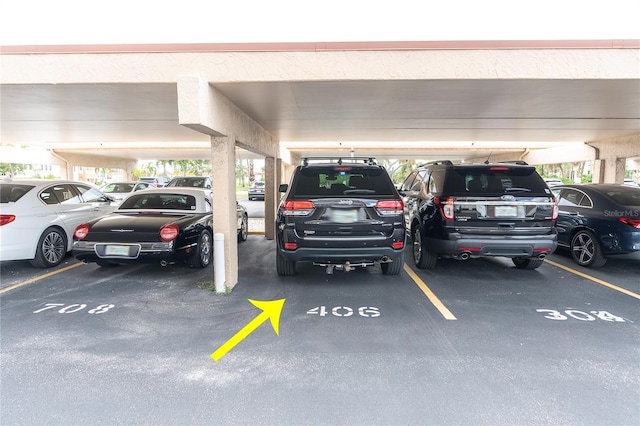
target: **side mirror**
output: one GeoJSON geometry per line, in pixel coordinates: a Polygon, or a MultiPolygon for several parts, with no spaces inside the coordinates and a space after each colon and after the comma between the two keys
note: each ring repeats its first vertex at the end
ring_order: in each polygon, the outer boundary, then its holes
{"type": "Polygon", "coordinates": [[[278,191],[282,193],[286,192],[288,188],[288,184],[280,184],[278,188],[278,191]]]}

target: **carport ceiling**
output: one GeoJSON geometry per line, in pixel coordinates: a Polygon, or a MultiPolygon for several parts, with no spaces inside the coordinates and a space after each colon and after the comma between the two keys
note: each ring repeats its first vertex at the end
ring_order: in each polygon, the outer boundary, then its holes
{"type": "MultiPolygon", "coordinates": [[[[339,150],[347,152],[353,147],[358,155],[392,158],[447,158],[456,159],[482,156],[505,150],[521,152],[525,147],[538,148],[560,143],[590,141],[635,134],[640,128],[640,86],[637,80],[414,80],[408,81],[244,82],[212,85],[264,128],[300,156],[333,155],[339,150]]],[[[142,160],[186,158],[209,159],[208,137],[178,124],[176,84],[73,84],[69,85],[4,85],[1,90],[1,140],[3,144],[22,145],[42,145],[60,151],[87,152],[142,160]]],[[[241,152],[241,157],[256,157],[252,153],[241,152]]]]}

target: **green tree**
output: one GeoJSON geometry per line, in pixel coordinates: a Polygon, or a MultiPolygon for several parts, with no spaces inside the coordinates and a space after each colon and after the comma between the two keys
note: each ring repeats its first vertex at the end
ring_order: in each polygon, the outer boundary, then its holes
{"type": "Polygon", "coordinates": [[[16,174],[20,174],[27,170],[28,166],[24,164],[18,163],[0,163],[0,175],[6,175],[11,174],[11,176],[15,176],[16,174]]]}

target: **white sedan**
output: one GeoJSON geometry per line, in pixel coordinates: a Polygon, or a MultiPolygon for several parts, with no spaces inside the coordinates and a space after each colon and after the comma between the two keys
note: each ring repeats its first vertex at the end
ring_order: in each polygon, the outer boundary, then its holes
{"type": "Polygon", "coordinates": [[[81,182],[62,180],[9,180],[0,180],[0,261],[17,260],[29,260],[34,267],[49,268],[60,264],[71,249],[73,241],[73,232],[78,225],[107,214],[115,209],[114,200],[90,184],[81,182]]]}
{"type": "Polygon", "coordinates": [[[133,193],[139,190],[150,188],[152,187],[150,183],[144,182],[140,182],[133,181],[129,182],[115,182],[107,184],[101,187],[100,191],[114,198],[119,202],[133,193]]]}

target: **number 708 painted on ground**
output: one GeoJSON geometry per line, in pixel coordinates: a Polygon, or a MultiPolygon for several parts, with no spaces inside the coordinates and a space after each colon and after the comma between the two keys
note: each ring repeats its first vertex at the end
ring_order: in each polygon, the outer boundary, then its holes
{"type": "MultiPolygon", "coordinates": [[[[63,307],[56,312],[63,314],[66,314],[78,312],[86,308],[88,306],[85,304],[73,304],[65,306],[65,303],[47,303],[44,307],[40,309],[33,312],[34,313],[38,313],[42,312],[46,310],[54,309],[62,306],[63,307]]],[[[116,306],[112,304],[102,304],[94,308],[89,310],[88,313],[91,314],[101,314],[106,312],[116,306]]]]}

